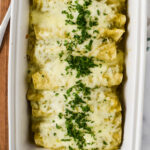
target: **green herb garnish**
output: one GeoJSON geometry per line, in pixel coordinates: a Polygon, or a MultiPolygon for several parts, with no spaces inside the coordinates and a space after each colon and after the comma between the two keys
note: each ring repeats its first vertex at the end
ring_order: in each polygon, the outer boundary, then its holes
{"type": "Polygon", "coordinates": [[[68,71],[70,69],[74,69],[78,72],[77,73],[76,77],[78,78],[82,76],[89,75],[91,72],[90,68],[92,68],[98,66],[94,63],[93,58],[94,57],[79,56],[75,56],[69,55],[71,56],[68,56],[66,60],[69,66],[67,66],[66,71],[68,71]]]}
{"type": "Polygon", "coordinates": [[[84,46],[86,47],[85,48],[89,51],[91,51],[93,42],[93,40],[90,40],[89,44],[84,46]]]}
{"type": "Polygon", "coordinates": [[[97,14],[99,17],[100,13],[100,10],[97,10],[97,14]]]}
{"type": "Polygon", "coordinates": [[[63,128],[57,124],[56,123],[56,128],[59,129],[63,128]]]}
{"type": "Polygon", "coordinates": [[[104,146],[105,145],[108,145],[106,141],[103,141],[104,146]]]}

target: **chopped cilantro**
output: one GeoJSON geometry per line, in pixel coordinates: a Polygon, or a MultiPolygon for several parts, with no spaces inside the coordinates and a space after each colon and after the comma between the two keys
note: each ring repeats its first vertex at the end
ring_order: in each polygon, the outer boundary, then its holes
{"type": "Polygon", "coordinates": [[[74,41],[68,42],[70,41],[65,40],[64,45],[65,47],[66,45],[66,49],[69,51],[73,51],[73,47],[77,46],[76,45],[74,41]]]}
{"type": "Polygon", "coordinates": [[[90,27],[97,26],[98,24],[97,20],[98,22],[98,18],[96,16],[94,19],[90,19],[89,24],[90,27]]]}
{"type": "Polygon", "coordinates": [[[68,71],[70,69],[75,69],[77,72],[76,78],[77,76],[77,78],[81,76],[89,75],[91,73],[90,68],[92,68],[98,66],[94,63],[93,58],[94,57],[79,56],[74,56],[70,55],[70,56],[66,58],[66,60],[69,66],[65,69],[68,71]]]}
{"type": "Polygon", "coordinates": [[[60,93],[56,93],[55,96],[58,96],[59,94],[60,93]]]}
{"type": "Polygon", "coordinates": [[[94,30],[93,33],[99,33],[99,31],[98,30],[94,30]]]}
{"type": "Polygon", "coordinates": [[[57,44],[60,44],[60,41],[57,41],[57,44]]]}
{"type": "Polygon", "coordinates": [[[105,145],[108,145],[106,141],[103,141],[104,146],[105,145]]]}
{"type": "Polygon", "coordinates": [[[70,146],[69,146],[69,150],[75,150],[70,146]]]}
{"type": "Polygon", "coordinates": [[[72,31],[73,33],[77,32],[77,30],[73,29],[72,31]]]}
{"type": "Polygon", "coordinates": [[[104,102],[106,102],[106,99],[104,99],[104,102]]]}
{"type": "Polygon", "coordinates": [[[107,40],[108,39],[104,38],[103,37],[102,42],[106,42],[107,40]]]}
{"type": "Polygon", "coordinates": [[[85,106],[83,106],[82,109],[85,113],[86,112],[90,111],[90,107],[87,105],[85,106]]]}
{"type": "Polygon", "coordinates": [[[61,141],[71,141],[71,139],[61,139],[61,141]]]}
{"type": "Polygon", "coordinates": [[[56,136],[56,133],[53,133],[54,136],[56,136]]]}
{"type": "Polygon", "coordinates": [[[60,114],[58,115],[61,120],[63,116],[63,114],[62,113],[58,113],[60,114]]]}
{"type": "Polygon", "coordinates": [[[56,123],[56,128],[59,129],[63,128],[57,124],[56,123]]]}
{"type": "Polygon", "coordinates": [[[84,103],[85,103],[81,97],[76,93],[74,93],[74,99],[71,101],[69,103],[73,109],[79,105],[79,104],[84,103]]]}
{"type": "Polygon", "coordinates": [[[65,99],[67,100],[67,96],[64,94],[65,99]]]}
{"type": "Polygon", "coordinates": [[[99,64],[100,68],[102,67],[102,64],[99,64]]]}
{"type": "MultiPolygon", "coordinates": [[[[67,9],[62,11],[62,15],[63,13],[66,17],[65,21],[67,25],[73,25],[74,29],[72,30],[72,34],[73,38],[68,40],[68,39],[64,41],[64,45],[67,51],[67,56],[65,60],[68,64],[66,68],[65,67],[66,73],[67,74],[71,74],[72,76],[72,70],[76,70],[76,78],[82,77],[90,74],[91,72],[91,68],[98,66],[97,64],[94,63],[93,57],[79,56],[73,56],[72,53],[74,50],[78,51],[77,46],[81,44],[85,47],[85,54],[87,51],[91,51],[93,42],[93,40],[89,38],[96,38],[96,34],[92,37],[90,30],[91,30],[93,26],[97,26],[98,24],[98,18],[95,16],[91,16],[91,12],[88,9],[92,2],[92,0],[84,0],[82,4],[80,4],[78,0],[76,0],[74,4],[71,2],[67,3],[68,7],[67,9]],[[75,18],[74,13],[78,14],[75,18]],[[88,43],[86,45],[85,43],[88,39],[88,43]]],[[[87,87],[80,79],[76,84],[69,88],[64,95],[65,101],[65,114],[59,113],[58,116],[61,120],[62,116],[65,120],[65,124],[67,131],[67,135],[72,138],[73,138],[76,143],[78,147],[78,149],[84,150],[84,145],[85,147],[87,143],[85,138],[85,134],[90,134],[93,138],[94,140],[94,134],[91,126],[89,126],[88,122],[93,123],[91,122],[93,121],[88,119],[89,113],[90,111],[91,113],[90,106],[85,102],[91,99],[91,88],[87,87]],[[76,112],[79,108],[80,112],[76,112]]],[[[97,30],[95,30],[91,32],[95,33],[98,33],[100,32],[97,30]]],[[[62,51],[59,55],[60,59],[63,55],[62,51]]],[[[69,145],[69,150],[73,150],[75,149],[70,146],[69,145]]],[[[56,124],[56,128],[60,129],[61,127],[60,126],[56,124]]],[[[65,138],[61,140],[64,141],[68,141],[71,139],[65,139],[65,138]]],[[[97,15],[100,15],[100,11],[98,9],[97,11],[97,15]]],[[[66,36],[67,36],[71,35],[67,33],[66,36]]],[[[101,67],[102,65],[101,63],[99,66],[101,67]]]]}
{"type": "Polygon", "coordinates": [[[100,133],[103,131],[101,130],[97,131],[100,133]]]}
{"type": "Polygon", "coordinates": [[[67,25],[68,24],[74,25],[76,23],[70,20],[65,20],[67,25]]]}
{"type": "Polygon", "coordinates": [[[100,15],[100,10],[97,10],[97,15],[100,15]]]}
{"type": "Polygon", "coordinates": [[[57,41],[57,44],[60,46],[63,44],[59,41],[57,41]]]}
{"type": "Polygon", "coordinates": [[[93,0],[84,0],[84,6],[88,6],[91,5],[92,1],[93,0]]]}
{"type": "Polygon", "coordinates": [[[89,40],[91,41],[87,44],[89,45],[85,45],[85,48],[89,51],[91,51],[93,42],[93,40],[89,40]]]}
{"type": "Polygon", "coordinates": [[[72,87],[68,89],[66,93],[67,93],[68,96],[70,96],[70,94],[72,91],[72,87]]]}
{"type": "Polygon", "coordinates": [[[59,53],[59,56],[61,59],[64,54],[64,52],[62,51],[59,53]]]}
{"type": "Polygon", "coordinates": [[[90,89],[89,87],[85,87],[87,86],[80,81],[82,80],[80,80],[76,82],[76,86],[78,90],[83,92],[84,95],[88,95],[91,94],[90,89]]]}

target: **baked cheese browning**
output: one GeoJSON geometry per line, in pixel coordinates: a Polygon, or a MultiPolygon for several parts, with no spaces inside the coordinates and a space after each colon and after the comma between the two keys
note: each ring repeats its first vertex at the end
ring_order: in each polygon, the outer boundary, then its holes
{"type": "MultiPolygon", "coordinates": [[[[33,23],[36,36],[37,39],[45,39],[58,38],[56,37],[63,38],[71,38],[78,37],[83,35],[83,32],[87,34],[85,38],[87,38],[91,36],[95,37],[101,34],[98,34],[99,30],[104,30],[104,32],[108,34],[103,36],[107,37],[111,38],[116,37],[116,33],[118,36],[113,40],[119,40],[124,31],[123,28],[126,21],[126,16],[118,12],[114,11],[113,7],[108,6],[105,2],[92,1],[92,4],[88,5],[88,2],[87,5],[89,6],[83,6],[80,4],[73,1],[69,2],[71,1],[65,2],[60,0],[58,1],[50,1],[52,4],[48,11],[42,13],[37,10],[33,10],[31,13],[31,23],[32,25],[33,23]],[[83,27],[87,26],[88,30],[78,29],[82,27],[83,25],[83,27]],[[77,14],[80,13],[82,14],[82,16],[77,14]],[[117,27],[120,29],[115,29],[117,27]]],[[[83,42],[83,38],[81,37],[79,42],[83,42]]]]}
{"type": "MultiPolygon", "coordinates": [[[[50,39],[48,40],[52,39],[49,37],[54,37],[55,39],[59,38],[66,39],[64,38],[68,39],[67,38],[69,39],[68,41],[70,41],[70,39],[71,39],[74,38],[74,37],[75,36],[70,34],[68,37],[68,33],[70,32],[62,31],[64,32],[59,32],[59,31],[61,27],[56,30],[56,31],[52,29],[47,28],[43,28],[36,26],[34,26],[34,29],[36,37],[39,40],[43,40],[50,39]]],[[[105,38],[108,39],[112,40],[116,42],[120,40],[121,38],[121,37],[125,31],[123,30],[125,29],[112,29],[102,28],[98,28],[96,31],[96,32],[101,34],[93,36],[97,39],[101,40],[100,38],[104,38],[102,40],[105,40],[105,38]]],[[[75,42],[74,42],[75,44],[77,43],[75,42]]]]}
{"type": "Polygon", "coordinates": [[[29,43],[27,55],[28,63],[28,74],[27,79],[29,87],[27,94],[27,99],[30,101],[32,110],[32,130],[34,133],[35,144],[49,149],[70,150],[117,150],[120,146],[122,138],[122,115],[121,113],[122,109],[117,94],[117,86],[121,84],[123,77],[124,54],[122,50],[120,50],[119,44],[125,31],[124,26],[126,22],[126,17],[123,13],[125,9],[125,0],[46,0],[32,0],[30,14],[30,18],[29,43]]]}
{"type": "MultiPolygon", "coordinates": [[[[65,108],[65,104],[63,103],[65,100],[64,94],[66,94],[66,90],[62,89],[54,92],[52,91],[43,91],[39,92],[40,97],[34,97],[33,99],[33,95],[34,95],[36,91],[32,91],[32,93],[29,92],[28,95],[28,99],[31,100],[32,111],[32,115],[35,117],[43,117],[52,115],[56,113],[58,115],[60,111],[64,111],[63,110],[61,110],[65,108]],[[58,108],[55,107],[57,106],[58,108]],[[62,108],[59,108],[60,107],[62,108]]],[[[121,110],[120,105],[118,102],[118,99],[114,91],[113,93],[112,90],[107,88],[98,88],[96,89],[91,89],[92,91],[89,97],[90,99],[94,99],[93,101],[87,101],[93,110],[94,112],[94,106],[92,105],[98,105],[93,103],[94,100],[99,104],[105,100],[106,101],[110,101],[111,99],[112,105],[112,109],[111,107],[112,111],[114,107],[118,106],[118,112],[121,110]]]]}
{"type": "MultiPolygon", "coordinates": [[[[62,50],[63,48],[64,47],[60,47],[56,44],[52,44],[53,40],[49,43],[49,42],[38,41],[35,46],[34,50],[29,55],[32,59],[33,63],[34,63],[39,66],[43,67],[46,63],[50,63],[56,60],[58,57],[62,59],[61,60],[67,57],[67,52],[66,50],[62,50]]],[[[79,50],[76,52],[72,52],[72,56],[81,56],[92,57],[96,59],[98,60],[96,61],[101,61],[104,63],[112,62],[113,63],[117,61],[119,58],[118,64],[119,62],[121,66],[123,63],[123,61],[121,61],[123,57],[123,55],[122,51],[118,50],[117,49],[115,43],[111,43],[107,44],[103,44],[99,46],[100,45],[96,46],[95,44],[95,49],[92,50],[86,53],[83,52],[85,51],[79,50]],[[121,59],[121,60],[119,59],[120,57],[121,59]]]]}
{"type": "Polygon", "coordinates": [[[110,87],[112,86],[119,85],[122,81],[123,73],[122,75],[123,66],[122,68],[123,62],[123,54],[120,50],[117,57],[119,57],[113,61],[105,63],[104,61],[94,61],[93,57],[75,56],[73,56],[65,57],[65,61],[61,60],[61,62],[59,57],[49,63],[46,63],[44,67],[39,71],[33,74],[32,77],[34,88],[40,90],[48,90],[52,89],[53,90],[57,89],[61,87],[69,87],[75,84],[76,81],[80,79],[81,80],[85,83],[91,87],[102,86],[106,86],[110,87]],[[51,82],[54,81],[56,82],[51,82]]]}
{"type": "Polygon", "coordinates": [[[106,149],[110,149],[113,144],[113,147],[117,147],[120,142],[121,138],[120,139],[121,133],[121,107],[117,97],[115,93],[110,90],[112,89],[105,88],[101,88],[91,89],[83,84],[79,80],[75,85],[67,90],[59,91],[55,91],[55,94],[51,91],[46,91],[43,98],[32,102],[32,110],[34,117],[46,117],[45,121],[34,123],[32,127],[35,134],[35,141],[38,145],[43,146],[49,148],[59,148],[63,147],[72,146],[76,149],[78,149],[78,147],[82,148],[82,142],[85,142],[85,149],[91,149],[97,147],[102,147],[106,149]],[[47,108],[47,103],[49,103],[50,108],[47,108]],[[74,142],[75,138],[78,146],[74,142]],[[80,136],[80,142],[77,136],[80,136]]]}
{"type": "MultiPolygon", "coordinates": [[[[89,142],[85,147],[87,149],[93,149],[96,147],[100,149],[101,150],[99,147],[100,147],[103,149],[109,150],[118,149],[118,144],[120,143],[121,135],[121,113],[117,113],[113,114],[112,112],[111,120],[109,116],[103,118],[105,121],[105,123],[98,119],[96,123],[93,123],[94,127],[93,131],[96,135],[96,140],[91,136],[87,133],[85,133],[84,138],[85,136],[85,140],[89,142]],[[116,122],[114,126],[114,123],[114,121],[116,122]],[[117,127],[114,127],[116,126],[117,124],[117,127]],[[95,142],[95,143],[93,142],[94,140],[95,142]]],[[[53,120],[51,120],[39,123],[34,125],[33,129],[34,130],[35,130],[35,134],[34,136],[36,144],[40,146],[44,146],[46,148],[53,149],[55,146],[55,149],[66,149],[66,147],[74,147],[75,149],[79,149],[78,148],[74,142],[74,139],[68,136],[64,135],[67,134],[66,128],[62,118],[62,121],[58,120],[60,125],[57,124],[57,122],[53,122],[53,120]],[[35,129],[34,128],[35,126],[37,128],[35,129]]],[[[99,114],[97,115],[104,115],[106,114],[101,113],[99,109],[99,114]]],[[[52,115],[51,118],[53,118],[52,115]]]]}
{"type": "MultiPolygon", "coordinates": [[[[60,46],[57,42],[56,40],[51,40],[49,41],[37,41],[34,48],[33,56],[30,56],[34,58],[33,59],[34,63],[35,63],[42,66],[46,63],[55,60],[58,56],[62,57],[62,56],[67,54],[67,51],[63,45],[60,46]]],[[[117,50],[118,52],[115,42],[105,43],[107,42],[103,43],[100,44],[100,41],[96,41],[95,39],[95,41],[93,44],[93,48],[89,51],[85,52],[84,47],[76,47],[77,51],[73,51],[72,54],[74,56],[79,56],[94,57],[98,59],[99,60],[109,61],[113,61],[117,56],[117,50]]]]}
{"type": "MultiPolygon", "coordinates": [[[[64,46],[60,46],[57,44],[57,40],[53,40],[49,41],[38,41],[35,43],[35,47],[30,52],[28,55],[32,58],[33,63],[34,63],[41,67],[45,65],[45,63],[51,62],[55,60],[58,57],[63,57],[67,55],[67,51],[64,46]]],[[[74,56],[79,56],[94,57],[98,60],[103,61],[106,63],[109,62],[116,62],[120,57],[122,60],[123,56],[123,55],[121,51],[116,49],[118,48],[117,47],[115,43],[113,42],[104,43],[99,45],[98,41],[94,43],[93,48],[91,51],[85,53],[80,47],[78,50],[79,51],[73,51],[72,54],[74,56]]],[[[122,64],[123,64],[123,62],[119,63],[122,64]]]]}
{"type": "MultiPolygon", "coordinates": [[[[55,3],[58,2],[62,2],[66,3],[70,1],[71,0],[33,0],[33,7],[36,8],[36,9],[42,11],[40,12],[45,12],[49,11],[53,8],[55,3]]],[[[125,9],[125,4],[126,0],[105,0],[105,1],[103,0],[103,2],[115,9],[116,13],[117,11],[121,11],[125,9]]]]}
{"type": "Polygon", "coordinates": [[[106,86],[110,87],[113,86],[118,85],[121,83],[123,74],[122,73],[122,68],[118,64],[113,66],[110,65],[110,66],[103,63],[98,64],[94,64],[91,60],[87,60],[86,58],[82,57],[69,57],[67,61],[69,62],[67,62],[61,63],[63,62],[57,62],[57,60],[52,63],[50,63],[51,66],[49,68],[49,64],[47,64],[44,69],[32,75],[33,85],[34,83],[34,88],[40,90],[54,90],[59,88],[63,86],[64,87],[69,87],[75,84],[75,82],[79,79],[80,79],[85,83],[91,87],[100,86],[106,86]],[[80,64],[80,67],[76,66],[76,64],[80,64]],[[85,64],[83,64],[87,62],[90,64],[86,64],[86,67],[85,64]]]}

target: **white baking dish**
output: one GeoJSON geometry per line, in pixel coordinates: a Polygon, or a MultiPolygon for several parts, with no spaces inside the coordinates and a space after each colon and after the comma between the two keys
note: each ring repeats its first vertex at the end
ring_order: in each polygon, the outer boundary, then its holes
{"type": "MultiPolygon", "coordinates": [[[[28,24],[29,4],[29,0],[12,0],[11,22],[10,39],[9,64],[8,85],[8,99],[9,121],[9,150],[38,150],[42,149],[35,146],[31,139],[29,135],[29,120],[30,112],[26,98],[26,91],[27,89],[25,80],[26,76],[27,68],[26,54],[27,44],[26,34],[28,33],[28,24]]],[[[123,89],[124,93],[125,115],[124,132],[122,145],[120,150],[140,150],[141,129],[142,123],[143,92],[144,76],[145,65],[146,37],[146,0],[128,0],[128,13],[129,19],[127,36],[126,47],[126,74],[127,78],[123,89]]]]}

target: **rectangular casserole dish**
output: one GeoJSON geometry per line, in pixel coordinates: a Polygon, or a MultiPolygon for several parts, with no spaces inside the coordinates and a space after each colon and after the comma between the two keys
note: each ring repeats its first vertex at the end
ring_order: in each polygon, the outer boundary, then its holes
{"type": "MultiPolygon", "coordinates": [[[[8,86],[8,95],[9,135],[9,150],[39,150],[44,148],[36,147],[33,142],[31,133],[30,128],[30,109],[27,102],[26,97],[27,86],[26,84],[27,62],[26,58],[27,44],[28,46],[26,36],[28,32],[29,16],[29,0],[22,1],[16,0],[12,0],[11,20],[10,39],[9,63],[8,86]]],[[[122,143],[121,150],[140,150],[140,149],[142,118],[144,77],[145,67],[146,36],[146,22],[147,18],[146,13],[146,0],[141,1],[139,0],[128,0],[127,7],[128,23],[128,27],[126,33],[126,37],[127,37],[125,50],[126,50],[125,70],[123,90],[124,118],[124,128],[123,139],[122,143]]]]}

